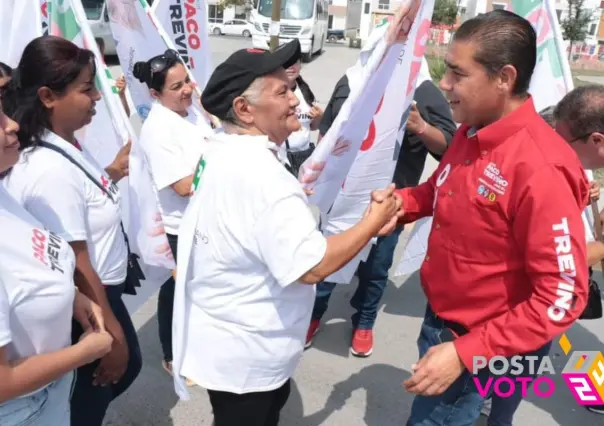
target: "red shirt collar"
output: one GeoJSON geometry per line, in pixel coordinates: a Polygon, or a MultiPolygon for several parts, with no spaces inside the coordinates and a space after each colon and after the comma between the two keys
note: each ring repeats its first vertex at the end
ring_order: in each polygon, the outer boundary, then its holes
{"type": "Polygon", "coordinates": [[[528,96],[530,97],[517,109],[493,123],[480,129],[476,133],[475,129],[467,126],[464,129],[467,139],[476,136],[481,149],[491,149],[504,142],[519,131],[527,126],[535,120],[539,116],[534,106],[532,96],[528,96]]]}

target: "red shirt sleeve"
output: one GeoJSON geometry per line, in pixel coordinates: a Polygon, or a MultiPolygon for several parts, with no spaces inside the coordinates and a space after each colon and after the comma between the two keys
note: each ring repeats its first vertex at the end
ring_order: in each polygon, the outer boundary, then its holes
{"type": "Polygon", "coordinates": [[[483,356],[489,359],[495,356],[513,356],[536,350],[569,328],[578,318],[586,307],[588,291],[588,273],[584,226],[581,215],[587,199],[589,185],[580,168],[574,175],[570,170],[549,166],[539,171],[532,176],[513,204],[512,233],[518,247],[523,250],[527,283],[533,291],[528,299],[516,305],[506,313],[491,320],[455,341],[455,347],[464,365],[471,373],[473,356],[483,356]]]}
{"type": "Polygon", "coordinates": [[[435,180],[440,168],[437,168],[433,175],[424,183],[417,186],[404,188],[394,192],[401,196],[402,200],[402,205],[401,207],[405,213],[398,223],[402,224],[411,223],[423,217],[429,216],[433,215],[435,190],[435,180]]]}

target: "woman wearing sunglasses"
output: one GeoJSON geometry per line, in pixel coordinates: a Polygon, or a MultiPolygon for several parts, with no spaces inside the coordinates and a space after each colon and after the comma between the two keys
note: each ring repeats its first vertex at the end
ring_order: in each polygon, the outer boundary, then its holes
{"type": "MultiPolygon", "coordinates": [[[[75,286],[102,308],[105,326],[113,338],[112,350],[99,360],[79,368],[71,403],[71,423],[75,426],[101,426],[109,403],[126,390],[138,375],[142,366],[142,361],[136,332],[122,298],[127,275],[128,254],[126,242],[121,227],[120,193],[115,183],[126,174],[128,161],[128,149],[121,149],[114,162],[104,170],[80,145],[74,133],[90,123],[95,113],[95,104],[101,97],[94,84],[96,71],[93,53],[83,49],[62,38],[48,36],[35,39],[27,45],[11,80],[3,90],[2,101],[6,113],[21,126],[18,134],[22,150],[21,158],[3,180],[3,184],[10,194],[31,214],[59,237],[67,241],[75,253],[75,286]]],[[[77,323],[73,323],[72,342],[79,342],[88,333],[77,323]]],[[[54,246],[49,241],[48,254],[53,254],[54,246]]]]}
{"type": "MultiPolygon", "coordinates": [[[[80,292],[75,290],[73,278],[75,263],[73,251],[65,240],[47,230],[15,201],[4,189],[0,186],[0,227],[3,237],[0,242],[0,371],[0,424],[4,426],[28,425],[33,426],[66,426],[70,424],[69,399],[74,377],[73,370],[105,355],[111,348],[112,338],[105,330],[100,308],[80,292]],[[71,325],[72,315],[88,333],[76,344],[71,347],[71,325]]],[[[4,114],[0,108],[0,173],[6,172],[19,159],[18,125],[4,114]]]]}
{"type": "MultiPolygon", "coordinates": [[[[133,74],[141,82],[148,86],[150,94],[155,101],[143,125],[139,140],[152,176],[165,229],[174,259],[177,259],[177,235],[182,216],[188,204],[195,169],[206,143],[204,139],[213,134],[211,127],[198,110],[192,107],[194,89],[186,69],[175,51],[168,50],[163,54],[152,58],[146,62],[138,62],[134,65],[133,74]]],[[[158,303],[159,336],[164,358],[162,365],[168,373],[172,375],[172,322],[175,279],[171,277],[160,289],[158,303]]]]}

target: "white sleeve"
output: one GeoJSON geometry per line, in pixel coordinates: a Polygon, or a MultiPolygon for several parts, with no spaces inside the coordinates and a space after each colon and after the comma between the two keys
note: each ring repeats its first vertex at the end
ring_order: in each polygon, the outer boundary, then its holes
{"type": "Polygon", "coordinates": [[[321,261],[325,255],[327,247],[327,241],[318,229],[317,224],[302,194],[293,193],[289,196],[282,197],[273,202],[266,211],[262,213],[256,223],[254,231],[260,255],[273,276],[283,287],[292,284],[321,261]]]}
{"type": "Polygon", "coordinates": [[[5,278],[4,276],[0,276],[0,348],[5,346],[12,341],[11,331],[10,326],[10,306],[4,282],[5,278]]]}
{"type": "Polygon", "coordinates": [[[180,133],[179,131],[176,136],[164,131],[154,136],[152,141],[146,141],[144,148],[151,171],[152,178],[158,191],[162,190],[194,173],[190,168],[191,160],[186,157],[186,155],[178,142],[174,140],[174,137],[179,137],[180,133]]]}
{"type": "Polygon", "coordinates": [[[48,229],[54,232],[64,239],[69,242],[87,240],[86,221],[86,210],[85,183],[77,171],[65,166],[51,169],[40,175],[36,182],[32,184],[32,191],[25,201],[24,205],[25,209],[44,225],[48,229]]]}

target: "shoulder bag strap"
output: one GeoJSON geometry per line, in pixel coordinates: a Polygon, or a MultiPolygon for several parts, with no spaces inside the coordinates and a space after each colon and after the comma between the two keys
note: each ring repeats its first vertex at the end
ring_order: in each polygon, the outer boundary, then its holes
{"type": "MultiPolygon", "coordinates": [[[[54,151],[61,155],[77,167],[104,193],[109,197],[114,204],[117,204],[111,193],[96,179],[79,163],[72,157],[62,149],[52,144],[48,143],[44,141],[40,141],[38,145],[43,147],[54,151]]],[[[129,240],[125,231],[122,221],[120,221],[120,225],[127,247],[129,253],[131,253],[129,244],[129,240]]]]}

